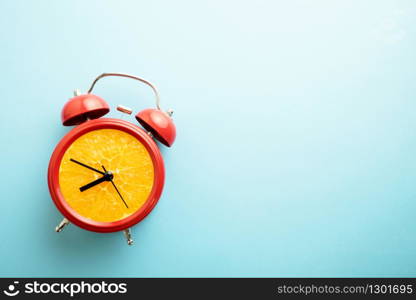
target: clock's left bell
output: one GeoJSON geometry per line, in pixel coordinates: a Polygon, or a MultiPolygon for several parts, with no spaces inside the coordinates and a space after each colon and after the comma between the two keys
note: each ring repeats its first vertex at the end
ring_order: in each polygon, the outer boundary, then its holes
{"type": "Polygon", "coordinates": [[[84,94],[80,95],[78,91],[75,92],[75,97],[71,98],[64,106],[62,110],[61,115],[62,122],[64,126],[71,126],[80,124],[90,119],[95,119],[103,116],[110,111],[108,104],[105,100],[93,94],[84,94]]]}

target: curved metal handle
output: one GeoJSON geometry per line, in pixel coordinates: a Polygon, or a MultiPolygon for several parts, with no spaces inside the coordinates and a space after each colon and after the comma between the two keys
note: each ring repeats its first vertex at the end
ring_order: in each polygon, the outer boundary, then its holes
{"type": "Polygon", "coordinates": [[[153,84],[146,80],[142,78],[135,76],[127,74],[119,73],[104,73],[95,78],[95,79],[92,84],[87,93],[91,93],[95,85],[101,78],[113,76],[118,77],[124,77],[134,79],[139,81],[151,87],[155,95],[156,99],[156,105],[157,109],[161,110],[160,105],[160,97],[158,92],[156,88],[153,84]]]}

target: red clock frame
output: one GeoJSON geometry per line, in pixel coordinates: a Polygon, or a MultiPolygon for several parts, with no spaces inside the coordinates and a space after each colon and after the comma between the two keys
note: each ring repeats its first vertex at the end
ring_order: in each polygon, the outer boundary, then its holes
{"type": "Polygon", "coordinates": [[[48,170],[48,183],[49,189],[52,199],[59,210],[69,221],[82,228],[87,230],[104,233],[120,231],[133,226],[145,218],[150,213],[157,203],[161,195],[163,188],[165,175],[163,158],[157,145],[153,139],[141,128],[133,124],[123,120],[110,118],[101,118],[88,121],[72,129],[59,143],[56,147],[51,157],[48,170]],[[121,220],[113,222],[99,222],[83,217],[70,207],[61,193],[59,183],[59,170],[62,158],[68,147],[78,138],[84,134],[99,129],[115,129],[123,131],[130,134],[135,137],[144,145],[151,157],[154,168],[154,178],[153,187],[148,198],[141,208],[131,215],[121,220]]]}

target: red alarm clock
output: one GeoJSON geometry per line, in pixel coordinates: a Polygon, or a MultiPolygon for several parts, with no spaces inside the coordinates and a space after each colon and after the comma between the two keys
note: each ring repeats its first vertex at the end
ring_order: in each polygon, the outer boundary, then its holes
{"type": "MultiPolygon", "coordinates": [[[[104,73],[97,77],[86,94],[75,92],[75,96],[66,103],[62,111],[62,122],[64,126],[75,126],[57,145],[51,157],[48,170],[48,185],[52,200],[65,219],[55,228],[58,233],[68,224],[72,223],[84,229],[103,233],[124,231],[128,244],[133,244],[130,228],[146,217],[156,205],[162,193],[165,175],[163,158],[154,139],[169,147],[173,144],[176,136],[176,129],[171,117],[173,110],[161,111],[158,91],[155,86],[148,81],[136,76],[118,73],[104,73]],[[110,111],[108,104],[101,98],[91,93],[98,80],[109,76],[118,76],[137,80],[151,87],[156,97],[156,108],[145,109],[135,116],[142,127],[121,119],[101,118],[110,111]]],[[[132,109],[119,105],[117,108],[121,113],[132,114],[132,109]]]]}

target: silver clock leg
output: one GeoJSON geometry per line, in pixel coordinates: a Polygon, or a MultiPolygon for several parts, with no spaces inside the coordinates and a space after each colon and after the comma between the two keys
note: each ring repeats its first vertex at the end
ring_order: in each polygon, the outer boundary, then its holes
{"type": "Polygon", "coordinates": [[[127,239],[127,243],[128,245],[132,245],[133,244],[133,240],[132,240],[130,228],[126,229],[124,231],[125,238],[127,239]]]}
{"type": "Polygon", "coordinates": [[[65,218],[63,218],[63,219],[58,226],[56,226],[55,230],[56,232],[60,232],[64,229],[63,228],[69,224],[71,223],[65,218]]]}

